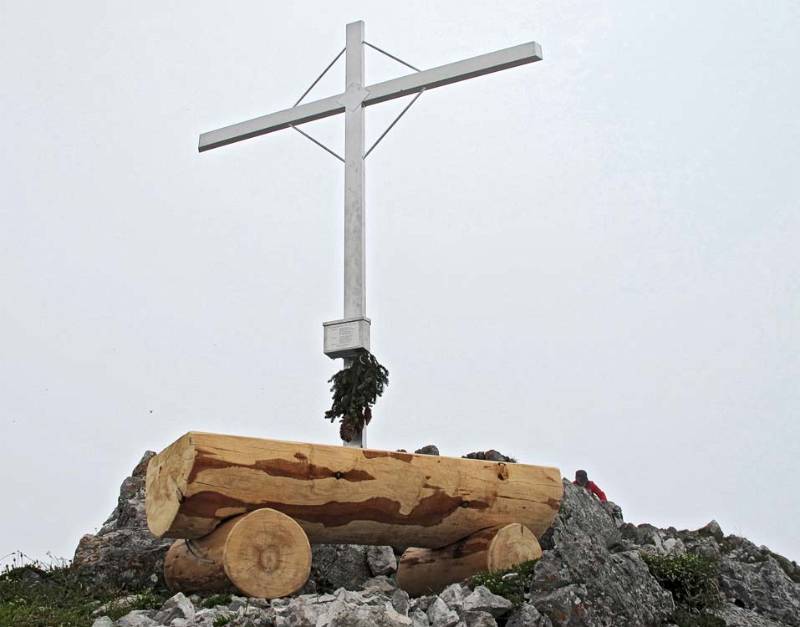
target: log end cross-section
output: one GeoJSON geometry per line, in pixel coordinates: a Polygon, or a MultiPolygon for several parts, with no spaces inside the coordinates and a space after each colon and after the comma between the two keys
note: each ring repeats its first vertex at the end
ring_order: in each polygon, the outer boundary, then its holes
{"type": "Polygon", "coordinates": [[[239,591],[249,596],[263,598],[277,598],[293,594],[307,582],[311,565],[311,549],[307,536],[296,522],[287,516],[271,509],[261,509],[226,521],[206,536],[197,540],[176,540],[166,554],[164,569],[165,581],[172,592],[201,592],[206,593],[239,591]]]}
{"type": "Polygon", "coordinates": [[[543,553],[535,535],[526,527],[518,523],[481,530],[455,543],[438,549],[410,548],[405,551],[400,560],[397,575],[398,585],[413,596],[438,593],[450,584],[467,579],[480,572],[506,570],[527,561],[539,559],[543,553]]]}

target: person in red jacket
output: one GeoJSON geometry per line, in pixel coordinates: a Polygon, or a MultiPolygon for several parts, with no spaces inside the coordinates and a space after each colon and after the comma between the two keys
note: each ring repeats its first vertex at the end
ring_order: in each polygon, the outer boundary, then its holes
{"type": "Polygon", "coordinates": [[[581,486],[598,497],[601,502],[606,502],[607,498],[604,492],[593,482],[588,479],[587,471],[583,470],[576,470],[574,484],[581,486]]]}

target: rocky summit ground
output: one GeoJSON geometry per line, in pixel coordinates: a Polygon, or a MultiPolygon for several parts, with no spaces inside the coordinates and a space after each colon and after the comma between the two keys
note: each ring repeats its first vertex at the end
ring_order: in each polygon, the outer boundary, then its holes
{"type": "Polygon", "coordinates": [[[696,531],[682,531],[625,523],[620,509],[612,503],[604,503],[567,481],[560,513],[542,540],[543,558],[511,572],[488,574],[448,587],[441,594],[411,598],[395,585],[396,555],[390,547],[331,545],[314,547],[311,579],[299,595],[270,601],[224,594],[209,597],[172,595],[164,589],[162,577],[163,557],[169,543],[150,536],[144,516],[144,472],[151,453],[147,454],[123,483],[117,507],[98,533],[81,539],[70,568],[43,570],[28,566],[11,570],[0,577],[0,626],[83,625],[98,627],[203,627],[240,626],[313,627],[407,626],[411,627],[632,626],[667,625],[694,626],[800,626],[800,566],[739,536],[725,535],[715,521],[696,531]]]}

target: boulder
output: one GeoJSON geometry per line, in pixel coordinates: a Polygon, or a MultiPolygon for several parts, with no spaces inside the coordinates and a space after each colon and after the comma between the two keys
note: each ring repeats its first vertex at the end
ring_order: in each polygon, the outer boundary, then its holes
{"type": "Polygon", "coordinates": [[[155,538],[148,529],[144,507],[145,476],[147,464],[155,452],[147,451],[127,478],[122,483],[116,507],[96,535],[83,535],[73,557],[73,567],[90,587],[129,590],[139,590],[163,584],[163,558],[172,540],[155,538]]]}
{"type": "Polygon", "coordinates": [[[441,598],[437,597],[429,607],[427,611],[427,617],[432,627],[452,627],[458,623],[460,618],[457,612],[449,608],[445,602],[441,598]]]}
{"type": "Polygon", "coordinates": [[[731,554],[723,556],[720,565],[720,589],[730,602],[737,606],[757,612],[761,616],[780,622],[786,625],[800,626],[800,584],[793,582],[775,559],[770,555],[764,555],[761,561],[751,563],[737,560],[731,554]]]}
{"type": "Polygon", "coordinates": [[[724,621],[726,627],[783,627],[787,624],[773,621],[758,614],[754,611],[742,608],[730,603],[725,603],[723,606],[715,611],[714,615],[724,621]]]}
{"type": "Polygon", "coordinates": [[[467,596],[463,600],[463,608],[465,612],[473,611],[476,612],[486,612],[490,614],[494,617],[499,617],[508,613],[512,607],[511,601],[500,596],[494,594],[485,586],[479,585],[467,596]]]}
{"type": "Polygon", "coordinates": [[[529,603],[524,603],[519,608],[515,609],[506,622],[506,627],[552,627],[552,623],[550,619],[544,616],[537,610],[535,606],[529,603]]]}
{"type": "Polygon", "coordinates": [[[493,449],[490,449],[486,451],[482,451],[472,452],[462,456],[463,458],[493,461],[515,463],[516,459],[505,455],[493,449]]]}
{"type": "Polygon", "coordinates": [[[463,608],[465,595],[469,595],[471,591],[458,583],[447,586],[438,596],[446,603],[449,608],[459,611],[463,608]]]}
{"type": "Polygon", "coordinates": [[[193,604],[184,594],[179,592],[165,602],[154,618],[158,622],[164,624],[171,624],[173,620],[180,618],[189,621],[195,620],[195,609],[193,604]]]}
{"type": "Polygon", "coordinates": [[[388,575],[396,573],[398,565],[396,556],[392,547],[386,546],[369,546],[366,553],[368,566],[372,574],[376,576],[381,575],[388,575]]]}
{"type": "Polygon", "coordinates": [[[362,584],[373,576],[368,561],[367,555],[368,547],[360,545],[316,545],[312,546],[312,561],[310,581],[314,583],[317,592],[326,592],[341,588],[352,590],[360,588],[362,584]]]}
{"type": "Polygon", "coordinates": [[[624,550],[621,534],[612,515],[586,490],[564,479],[564,495],[560,512],[551,528],[540,540],[544,553],[535,567],[531,599],[537,610],[551,620],[554,625],[607,625],[641,627],[666,623],[675,608],[671,594],[662,588],[652,576],[637,550],[624,550]]]}
{"type": "Polygon", "coordinates": [[[481,611],[465,611],[462,615],[462,622],[468,627],[497,627],[498,624],[494,617],[490,613],[481,611]]]}

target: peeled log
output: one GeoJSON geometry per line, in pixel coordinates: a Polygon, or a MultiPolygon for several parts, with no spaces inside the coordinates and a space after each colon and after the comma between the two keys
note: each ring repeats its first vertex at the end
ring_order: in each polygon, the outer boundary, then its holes
{"type": "Polygon", "coordinates": [[[173,592],[193,593],[198,592],[212,593],[233,592],[233,586],[225,573],[223,563],[225,542],[232,527],[240,518],[236,517],[219,526],[209,535],[196,540],[178,539],[171,545],[165,556],[164,565],[164,576],[167,587],[173,592]]]}
{"type": "Polygon", "coordinates": [[[439,548],[482,529],[519,521],[538,535],[544,534],[559,510],[563,489],[558,468],[424,455],[190,432],[149,461],[147,476],[146,509],[150,531],[156,536],[198,538],[208,534],[225,519],[266,506],[288,515],[299,523],[312,543],[344,543],[439,548]]]}
{"type": "Polygon", "coordinates": [[[208,535],[197,540],[177,540],[170,548],[165,558],[164,575],[169,589],[174,592],[228,592],[237,589],[248,596],[264,598],[276,598],[293,594],[307,582],[311,565],[311,551],[309,542],[301,527],[289,517],[271,509],[261,509],[225,522],[208,535]]]}
{"type": "Polygon", "coordinates": [[[482,571],[505,570],[527,561],[540,558],[543,553],[536,537],[525,525],[514,523],[507,525],[481,530],[460,541],[439,549],[409,548],[402,554],[397,573],[398,585],[412,596],[438,593],[450,584],[464,580],[482,571]]]}

